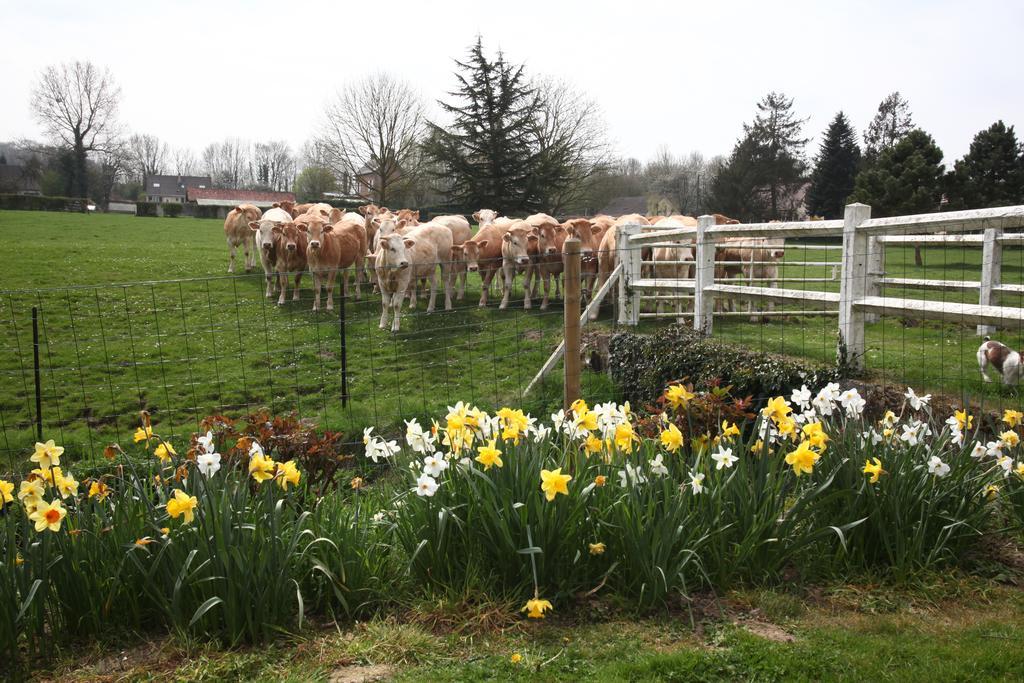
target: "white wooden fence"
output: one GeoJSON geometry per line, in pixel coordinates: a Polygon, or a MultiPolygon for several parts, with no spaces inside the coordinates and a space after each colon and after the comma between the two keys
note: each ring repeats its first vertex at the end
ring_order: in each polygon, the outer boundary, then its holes
{"type": "Polygon", "coordinates": [[[819,310],[838,310],[840,360],[857,369],[863,368],[865,347],[865,323],[883,315],[962,322],[977,325],[978,334],[989,334],[996,325],[1019,330],[1024,323],[1024,308],[996,305],[998,293],[1024,294],[1024,285],[1002,285],[1000,276],[1003,246],[1024,245],[1024,233],[1004,234],[1005,230],[1024,227],[1024,206],[1018,206],[872,219],[870,207],[862,204],[847,205],[843,220],[716,225],[712,216],[700,216],[697,227],[646,232],[648,226],[630,225],[619,227],[618,260],[622,270],[618,280],[619,324],[638,325],[644,293],[668,295],[693,294],[693,327],[709,334],[713,331],[715,299],[737,299],[758,302],[802,303],[819,310]],[[728,237],[816,238],[842,236],[840,293],[766,286],[747,286],[715,282],[715,256],[719,240],[728,237]],[[884,270],[884,244],[926,244],[951,243],[983,247],[981,280],[967,282],[886,277],[884,270]],[[686,246],[695,243],[695,268],[693,280],[643,277],[642,247],[670,243],[686,246]],[[947,290],[979,290],[978,305],[881,296],[882,286],[947,290]],[[983,234],[960,234],[975,231],[983,234]]]}

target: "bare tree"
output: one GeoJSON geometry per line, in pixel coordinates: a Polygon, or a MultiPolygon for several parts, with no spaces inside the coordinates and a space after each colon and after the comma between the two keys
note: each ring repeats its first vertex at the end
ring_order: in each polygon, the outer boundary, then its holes
{"type": "Polygon", "coordinates": [[[32,94],[31,105],[36,118],[43,126],[46,134],[54,144],[65,146],[72,151],[73,158],[72,191],[80,197],[88,192],[87,155],[107,151],[120,135],[117,115],[121,92],[108,69],[101,70],[90,62],[75,61],[47,67],[43,72],[32,94]]]}
{"type": "Polygon", "coordinates": [[[663,145],[646,167],[647,188],[659,198],[667,200],[674,212],[694,216],[707,212],[711,209],[710,195],[712,182],[721,161],[718,157],[708,161],[698,152],[692,152],[686,157],[676,157],[663,145]]]}
{"type": "Polygon", "coordinates": [[[287,143],[283,141],[272,141],[267,143],[255,143],[253,150],[251,175],[256,186],[275,191],[287,191],[295,175],[295,160],[287,143]]]}
{"type": "Polygon", "coordinates": [[[198,165],[196,158],[192,150],[186,147],[182,147],[174,150],[172,157],[172,166],[174,174],[182,176],[187,176],[192,175],[196,172],[198,165]]]}
{"type": "Polygon", "coordinates": [[[358,81],[342,89],[327,106],[318,141],[322,152],[337,177],[358,179],[356,191],[378,204],[387,203],[393,189],[403,178],[416,175],[420,170],[414,166],[418,159],[417,146],[424,133],[423,103],[409,85],[386,73],[378,73],[358,81]]]}
{"type": "Polygon", "coordinates": [[[167,145],[154,135],[146,134],[132,134],[127,141],[127,154],[129,162],[135,175],[144,183],[147,176],[162,174],[166,166],[169,151],[167,145]]]}
{"type": "Polygon", "coordinates": [[[204,149],[202,157],[202,164],[206,171],[212,178],[213,183],[220,186],[230,188],[241,188],[249,182],[249,144],[234,138],[229,138],[220,143],[212,143],[204,149]]]}
{"type": "Polygon", "coordinates": [[[541,103],[534,120],[533,133],[541,165],[537,178],[544,185],[536,189],[544,195],[549,212],[559,213],[578,202],[585,194],[589,184],[596,174],[609,166],[612,155],[600,106],[566,81],[547,78],[533,83],[541,103]]]}

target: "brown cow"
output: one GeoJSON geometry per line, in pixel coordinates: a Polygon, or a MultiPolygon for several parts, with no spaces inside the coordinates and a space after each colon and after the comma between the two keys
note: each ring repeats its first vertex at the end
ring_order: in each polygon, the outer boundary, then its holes
{"type": "MultiPolygon", "coordinates": [[[[502,237],[501,251],[504,288],[500,309],[507,309],[516,273],[527,273],[531,265],[529,250],[531,242],[535,247],[539,240],[531,225],[525,221],[516,221],[502,237]]],[[[526,285],[524,295],[524,309],[531,309],[530,287],[526,285]]]]}
{"type": "Polygon", "coordinates": [[[380,321],[380,329],[387,329],[389,314],[393,314],[391,332],[398,332],[400,328],[401,305],[410,283],[421,277],[430,278],[430,298],[427,311],[433,311],[436,294],[436,278],[438,255],[434,244],[428,239],[412,239],[395,233],[381,236],[378,250],[375,255],[375,270],[382,299],[382,313],[380,321]]]}
{"type": "Polygon", "coordinates": [[[304,204],[293,205],[289,211],[294,219],[295,218],[307,212],[314,204],[312,203],[302,203],[304,204]]]}
{"type": "Polygon", "coordinates": [[[316,216],[312,216],[300,225],[308,237],[307,260],[314,283],[314,311],[319,310],[321,286],[325,284],[326,276],[327,299],[326,310],[333,310],[333,291],[335,278],[341,270],[342,278],[342,294],[347,297],[348,289],[348,280],[347,269],[353,267],[355,271],[355,299],[360,300],[360,269],[366,249],[365,242],[365,233],[362,222],[343,221],[333,225],[316,216]]]}
{"type": "Polygon", "coordinates": [[[251,252],[250,244],[253,240],[251,231],[248,224],[261,218],[261,212],[259,208],[251,204],[240,204],[231,210],[227,215],[224,222],[224,231],[229,250],[229,273],[234,273],[234,264],[236,251],[239,246],[243,247],[245,258],[245,271],[250,272],[254,265],[255,247],[251,252]]]}
{"type": "Polygon", "coordinates": [[[275,240],[276,248],[276,261],[275,268],[281,290],[277,304],[282,306],[285,302],[289,276],[295,274],[295,283],[293,293],[293,300],[297,301],[299,297],[299,289],[302,276],[307,266],[307,239],[306,234],[294,221],[273,226],[272,232],[277,236],[275,240]]]}
{"type": "Polygon", "coordinates": [[[538,238],[537,244],[531,243],[531,249],[536,251],[538,255],[535,267],[535,274],[534,295],[536,295],[536,280],[542,280],[544,296],[540,308],[546,310],[549,304],[551,278],[554,279],[555,293],[556,298],[560,298],[560,282],[564,267],[562,252],[566,234],[565,228],[557,224],[553,226],[547,225],[533,228],[538,238]]]}
{"type": "Polygon", "coordinates": [[[508,229],[491,223],[479,229],[476,235],[459,246],[452,246],[453,260],[465,260],[467,271],[480,274],[482,286],[479,307],[486,307],[492,280],[501,268],[503,236],[508,229]]]}

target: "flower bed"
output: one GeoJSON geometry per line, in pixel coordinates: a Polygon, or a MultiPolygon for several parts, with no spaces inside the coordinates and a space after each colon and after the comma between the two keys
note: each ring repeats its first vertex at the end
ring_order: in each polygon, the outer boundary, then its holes
{"type": "Polygon", "coordinates": [[[216,427],[175,448],[144,416],[135,440],[149,458],[130,458],[114,447],[112,473],[79,483],[61,462],[62,449],[51,442],[37,445],[31,459],[36,469],[21,481],[1,481],[0,646],[13,661],[85,633],[102,633],[112,625],[134,631],[156,628],[227,642],[262,642],[300,626],[308,613],[353,617],[406,598],[448,593],[519,599],[525,618],[542,618],[584,596],[602,595],[640,612],[682,602],[696,590],[720,591],[737,585],[849,576],[866,570],[904,579],[924,570],[961,563],[981,537],[1009,518],[1018,529],[1024,510],[1024,464],[1019,459],[1021,412],[1006,410],[1001,434],[982,439],[972,417],[962,410],[944,420],[930,414],[929,399],[908,390],[902,412],[867,422],[860,394],[829,384],[815,393],[802,386],[787,399],[777,395],[758,413],[720,388],[702,393],[678,383],[667,388],[653,414],[636,415],[628,403],[576,404],[543,423],[517,409],[503,408],[492,415],[461,402],[427,426],[409,420],[403,444],[364,431],[366,465],[395,467],[371,486],[357,476],[336,490],[337,468],[324,463],[324,442],[290,426],[287,440],[269,432],[271,422],[244,431],[218,417],[216,427]],[[310,487],[298,446],[314,442],[318,466],[331,476],[310,487]]]}

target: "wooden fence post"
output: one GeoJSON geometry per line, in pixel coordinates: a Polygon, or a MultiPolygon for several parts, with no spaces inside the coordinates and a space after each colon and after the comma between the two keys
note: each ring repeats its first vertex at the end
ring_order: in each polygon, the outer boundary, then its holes
{"type": "MultiPolygon", "coordinates": [[[[1001,284],[1002,247],[998,239],[1002,234],[1002,228],[986,228],[984,232],[979,304],[983,306],[996,305],[996,299],[993,289],[1001,284]]],[[[995,326],[989,325],[977,325],[977,334],[980,336],[993,334],[996,330],[995,326]]]]}
{"type": "Polygon", "coordinates": [[[581,325],[580,320],[581,310],[581,255],[580,251],[581,241],[575,237],[569,237],[564,243],[564,349],[564,385],[563,400],[564,408],[568,411],[572,403],[580,397],[581,351],[581,325]]]}
{"type": "MultiPolygon", "coordinates": [[[[867,245],[868,255],[867,273],[868,277],[865,290],[866,296],[881,296],[881,287],[879,281],[884,275],[884,251],[885,245],[875,236],[869,236],[867,245]]],[[[870,313],[865,316],[865,323],[874,323],[880,321],[880,315],[876,313],[870,313]]]]}
{"type": "Polygon", "coordinates": [[[634,326],[639,324],[640,303],[641,292],[632,287],[632,283],[641,278],[642,266],[642,250],[640,246],[631,243],[631,237],[640,233],[642,229],[640,225],[623,225],[616,228],[617,255],[618,261],[623,267],[618,286],[619,315],[618,320],[619,324],[630,325],[634,326]]]}
{"type": "Polygon", "coordinates": [[[714,285],[715,257],[716,248],[713,235],[706,233],[707,229],[715,225],[715,217],[708,215],[701,215],[698,219],[696,238],[694,286],[694,329],[708,335],[712,335],[713,327],[714,297],[705,288],[714,285]]]}
{"type": "Polygon", "coordinates": [[[846,205],[844,217],[841,286],[839,306],[839,336],[837,353],[838,363],[856,371],[864,370],[865,343],[864,338],[865,314],[855,308],[854,303],[866,296],[869,277],[869,269],[868,236],[857,228],[870,217],[871,207],[860,203],[846,205]]]}

